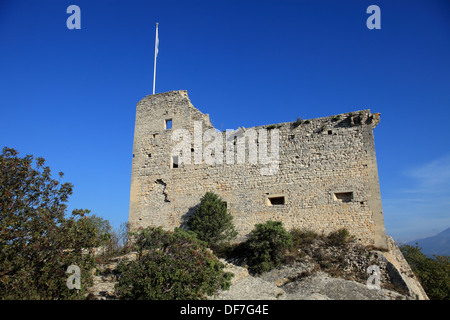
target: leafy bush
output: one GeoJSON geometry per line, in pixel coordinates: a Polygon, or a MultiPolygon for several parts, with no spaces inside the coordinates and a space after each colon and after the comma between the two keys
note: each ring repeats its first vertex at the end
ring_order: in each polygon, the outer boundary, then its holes
{"type": "Polygon", "coordinates": [[[292,123],[292,125],[295,129],[296,128],[303,123],[303,119],[302,121],[301,117],[298,117],[296,121],[292,123]]]}
{"type": "MultiPolygon", "coordinates": [[[[20,159],[16,150],[4,147],[0,159],[0,299],[80,299],[84,297],[86,287],[91,283],[90,270],[95,264],[91,248],[99,245],[99,240],[96,236],[97,232],[87,219],[88,210],[74,210],[69,218],[65,217],[66,203],[73,187],[70,183],[61,184],[58,180],[52,180],[50,168],[45,166],[45,160],[28,155],[20,159]],[[70,265],[77,265],[81,271],[81,290],[67,289],[66,282],[70,275],[65,272],[70,265]]],[[[64,173],[59,173],[61,179],[64,173]]]]}
{"type": "Polygon", "coordinates": [[[321,236],[315,232],[311,230],[305,230],[297,228],[295,228],[290,231],[293,241],[293,247],[298,248],[298,247],[307,246],[313,243],[314,240],[320,238],[321,236]]]}
{"type": "Polygon", "coordinates": [[[334,116],[332,119],[333,123],[334,122],[341,120],[341,115],[336,115],[338,116],[334,116]]]}
{"type": "Polygon", "coordinates": [[[292,246],[292,235],[285,230],[280,221],[268,221],[263,224],[257,224],[250,234],[248,239],[245,244],[248,254],[248,263],[250,272],[257,273],[262,273],[268,271],[281,264],[287,252],[292,246]]]}
{"type": "Polygon", "coordinates": [[[109,221],[98,216],[94,214],[93,215],[87,216],[85,220],[85,224],[86,222],[94,231],[95,229],[95,237],[99,239],[102,245],[103,244],[107,244],[111,239],[111,238],[113,231],[109,221]]]}
{"type": "Polygon", "coordinates": [[[116,286],[116,292],[121,299],[129,299],[138,300],[142,299],[159,300],[188,300],[204,299],[207,295],[211,295],[220,289],[229,289],[232,274],[223,272],[224,265],[206,248],[206,244],[196,238],[194,233],[177,229],[173,232],[165,231],[161,228],[149,227],[135,234],[135,248],[138,253],[137,261],[121,262],[116,269],[121,275],[116,286]]]}
{"type": "Polygon", "coordinates": [[[336,231],[332,232],[328,235],[326,239],[328,244],[334,246],[341,246],[346,244],[353,239],[348,230],[344,228],[341,228],[336,231]]]}
{"type": "Polygon", "coordinates": [[[237,233],[232,222],[233,216],[227,213],[227,209],[225,204],[221,198],[212,192],[207,192],[201,199],[199,206],[194,214],[187,223],[190,230],[197,234],[197,238],[205,242],[213,248],[219,246],[225,242],[229,241],[236,237],[237,233]]]}
{"type": "Polygon", "coordinates": [[[100,263],[107,263],[111,258],[120,256],[125,254],[131,251],[132,247],[131,241],[129,241],[130,231],[130,224],[127,222],[125,222],[120,225],[119,229],[115,230],[111,230],[107,237],[103,237],[107,240],[102,242],[102,247],[99,254],[97,256],[97,261],[100,263]]]}
{"type": "Polygon", "coordinates": [[[421,248],[417,246],[404,245],[399,247],[401,251],[414,273],[418,278],[421,284],[428,296],[431,300],[450,300],[450,256],[434,256],[434,259],[428,257],[421,252],[421,248]]]}

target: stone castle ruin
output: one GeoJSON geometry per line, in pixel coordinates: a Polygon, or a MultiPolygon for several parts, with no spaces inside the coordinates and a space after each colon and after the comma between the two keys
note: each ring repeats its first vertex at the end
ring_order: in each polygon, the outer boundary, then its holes
{"type": "Polygon", "coordinates": [[[133,152],[129,220],[132,227],[161,226],[167,230],[182,226],[193,213],[206,192],[211,191],[219,195],[226,204],[228,212],[233,215],[233,221],[242,241],[255,225],[270,220],[282,221],[287,230],[296,227],[327,233],[346,227],[361,243],[384,249],[388,247],[385,231],[373,134],[373,130],[379,122],[379,114],[373,114],[368,110],[356,111],[327,117],[248,128],[241,128],[235,131],[220,132],[213,127],[207,114],[203,114],[191,104],[186,91],[173,91],[147,96],[137,104],[133,152]]]}

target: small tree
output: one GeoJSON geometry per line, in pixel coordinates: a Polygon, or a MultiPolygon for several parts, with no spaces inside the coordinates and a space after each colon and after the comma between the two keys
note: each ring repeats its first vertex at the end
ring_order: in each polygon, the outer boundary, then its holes
{"type": "MultiPolygon", "coordinates": [[[[30,154],[21,159],[15,149],[4,148],[0,158],[0,299],[71,299],[82,298],[86,288],[91,282],[89,270],[94,266],[94,258],[90,251],[83,250],[98,245],[95,228],[87,222],[86,217],[88,210],[74,210],[71,217],[65,218],[66,203],[72,191],[72,185],[68,183],[61,184],[58,180],[52,180],[50,168],[45,166],[45,160],[41,158],[34,159],[30,154]],[[69,275],[65,272],[70,265],[77,265],[81,271],[81,290],[71,290],[65,285],[69,275]]],[[[59,173],[61,179],[64,173],[59,173]]]]}
{"type": "Polygon", "coordinates": [[[250,271],[254,273],[262,273],[268,271],[281,264],[287,252],[292,246],[292,235],[284,229],[281,221],[267,221],[266,223],[254,225],[256,226],[251,232],[248,239],[245,244],[248,254],[248,262],[250,271]]]}
{"type": "Polygon", "coordinates": [[[135,248],[138,254],[137,260],[128,262],[124,261],[118,265],[117,270],[121,275],[115,291],[121,299],[142,300],[191,300],[203,299],[221,289],[229,289],[232,274],[223,271],[224,265],[207,248],[205,243],[195,238],[195,234],[178,229],[173,232],[165,231],[160,227],[150,227],[134,234],[135,248]]]}
{"type": "Polygon", "coordinates": [[[197,234],[197,238],[207,243],[211,247],[217,247],[225,242],[229,241],[236,237],[237,233],[232,222],[233,216],[227,213],[226,205],[221,198],[212,192],[207,192],[201,199],[200,204],[196,211],[187,224],[188,224],[189,229],[197,234]]]}
{"type": "Polygon", "coordinates": [[[95,237],[99,239],[100,239],[102,245],[107,244],[111,239],[113,231],[111,225],[109,221],[98,216],[94,214],[86,217],[86,223],[96,231],[96,233],[95,237]]]}

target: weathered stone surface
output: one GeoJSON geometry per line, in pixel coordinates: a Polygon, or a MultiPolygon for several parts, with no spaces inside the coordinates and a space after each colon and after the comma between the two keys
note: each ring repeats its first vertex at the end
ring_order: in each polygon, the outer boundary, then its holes
{"type": "Polygon", "coordinates": [[[227,271],[240,275],[233,283],[230,291],[219,293],[211,299],[249,300],[258,299],[260,287],[262,288],[264,299],[303,300],[394,300],[398,299],[405,300],[428,300],[427,296],[420,284],[415,277],[394,241],[389,236],[389,251],[385,252],[370,249],[354,243],[350,243],[344,246],[326,248],[331,250],[326,254],[322,254],[322,259],[330,259],[332,265],[329,269],[336,273],[332,276],[319,267],[321,261],[317,259],[316,252],[322,250],[320,239],[307,246],[309,254],[291,264],[282,266],[258,276],[249,275],[245,268],[229,264],[227,271]],[[380,271],[380,289],[373,289],[368,287],[367,282],[370,276],[366,271],[371,265],[376,265],[380,271]]]}
{"type": "Polygon", "coordinates": [[[133,152],[129,221],[132,227],[162,226],[168,230],[183,225],[192,214],[205,192],[212,191],[219,195],[227,204],[228,211],[232,216],[241,241],[253,229],[255,224],[271,220],[282,221],[286,229],[299,227],[326,233],[345,227],[363,243],[387,249],[374,143],[373,130],[379,120],[379,115],[366,110],[315,119],[296,123],[288,122],[274,125],[240,129],[237,135],[236,144],[224,134],[218,140],[222,145],[223,162],[212,165],[207,164],[208,148],[213,141],[206,141],[207,130],[214,129],[207,115],[202,113],[191,104],[186,91],[173,91],[144,97],[137,105],[133,152]],[[179,153],[181,157],[185,152],[190,164],[186,161],[173,168],[172,152],[182,139],[174,141],[172,134],[178,129],[186,129],[190,134],[190,147],[179,153]],[[265,164],[262,155],[270,155],[275,140],[279,142],[278,161],[275,174],[261,174],[269,165],[265,164]],[[281,204],[270,205],[269,197],[284,197],[281,204]],[[236,152],[245,148],[245,160],[239,164],[236,152]],[[232,163],[226,161],[225,157],[228,146],[232,152],[232,163]],[[251,152],[257,152],[256,163],[249,161],[251,152]],[[196,131],[201,138],[200,143],[194,142],[196,131]],[[171,120],[172,128],[167,130],[167,120],[171,120]],[[279,134],[279,139],[271,138],[274,132],[279,134]],[[262,141],[265,133],[267,137],[267,146],[262,141]]]}
{"type": "Polygon", "coordinates": [[[426,293],[417,278],[414,274],[406,260],[403,256],[400,250],[392,238],[393,237],[388,236],[389,251],[385,252],[379,252],[388,261],[387,270],[390,274],[391,278],[402,286],[408,291],[409,295],[419,300],[427,300],[429,299],[426,293]]]}
{"type": "Polygon", "coordinates": [[[214,300],[273,300],[278,299],[285,295],[285,291],[269,282],[262,280],[262,279],[249,276],[242,279],[234,283],[229,290],[223,291],[215,297],[211,298],[214,300]]]}
{"type": "Polygon", "coordinates": [[[135,260],[137,256],[137,252],[132,252],[122,256],[111,259],[112,260],[105,264],[100,264],[97,269],[93,270],[93,285],[87,290],[89,299],[96,300],[114,300],[118,299],[118,298],[115,292],[115,285],[118,281],[118,275],[115,270],[119,262],[124,261],[130,261],[135,260]]]}
{"type": "Polygon", "coordinates": [[[383,289],[369,289],[366,285],[353,281],[336,278],[331,277],[325,273],[319,273],[301,280],[286,284],[283,288],[287,294],[285,299],[294,300],[306,300],[319,297],[323,299],[336,300],[381,300],[404,299],[405,297],[395,292],[383,289]]]}

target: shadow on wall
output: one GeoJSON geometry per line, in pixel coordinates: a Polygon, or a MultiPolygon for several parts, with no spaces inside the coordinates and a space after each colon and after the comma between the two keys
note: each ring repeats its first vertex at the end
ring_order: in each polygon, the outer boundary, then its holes
{"type": "Polygon", "coordinates": [[[187,212],[181,216],[181,219],[180,228],[184,230],[188,230],[189,228],[187,224],[189,220],[194,214],[200,205],[201,204],[198,204],[194,206],[189,208],[187,212]]]}

